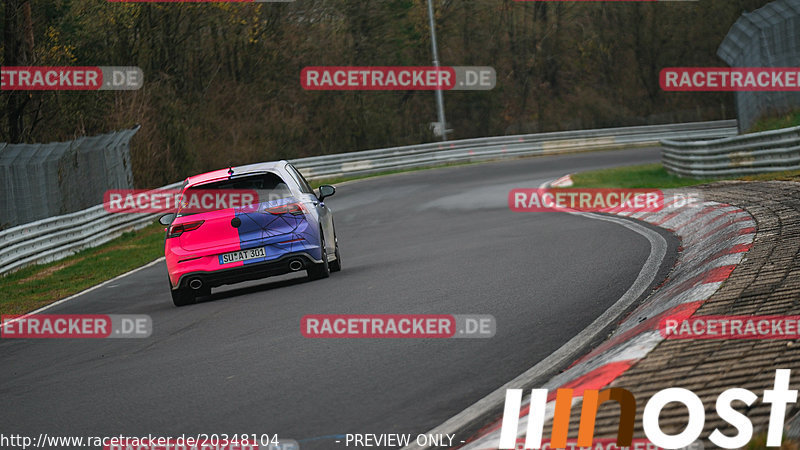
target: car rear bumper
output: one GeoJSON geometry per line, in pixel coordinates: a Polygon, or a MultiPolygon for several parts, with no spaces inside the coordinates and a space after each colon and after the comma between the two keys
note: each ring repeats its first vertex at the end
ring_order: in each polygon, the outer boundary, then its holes
{"type": "Polygon", "coordinates": [[[177,284],[173,289],[190,288],[190,283],[200,280],[201,286],[197,289],[204,288],[210,288],[273,276],[304,270],[312,264],[322,263],[305,252],[296,252],[284,255],[278,259],[212,271],[195,271],[182,274],[177,284]],[[302,266],[297,268],[297,261],[302,266]]]}

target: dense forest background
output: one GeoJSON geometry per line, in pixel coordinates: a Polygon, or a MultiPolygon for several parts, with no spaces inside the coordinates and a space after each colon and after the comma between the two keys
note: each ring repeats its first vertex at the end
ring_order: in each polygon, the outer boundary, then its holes
{"type": "MultiPolygon", "coordinates": [[[[0,142],[46,142],[102,133],[139,124],[143,127],[131,143],[136,185],[148,188],[174,182],[187,175],[232,164],[334,153],[434,141],[428,123],[436,120],[434,95],[431,91],[359,92],[303,91],[298,74],[304,66],[337,65],[430,65],[431,57],[426,0],[299,0],[289,3],[209,4],[167,3],[153,4],[119,3],[102,0],[6,0],[0,21],[3,25],[2,65],[38,65],[139,66],[145,74],[144,87],[137,91],[54,92],[3,92],[0,108],[0,142]]],[[[437,34],[442,65],[494,66],[498,82],[494,91],[445,91],[444,102],[453,138],[729,118],[735,117],[733,95],[722,93],[665,93],[659,88],[658,73],[669,66],[725,66],[714,53],[733,23],[742,13],[765,5],[769,0],[700,0],[696,2],[519,2],[511,0],[435,0],[437,34]]]]}

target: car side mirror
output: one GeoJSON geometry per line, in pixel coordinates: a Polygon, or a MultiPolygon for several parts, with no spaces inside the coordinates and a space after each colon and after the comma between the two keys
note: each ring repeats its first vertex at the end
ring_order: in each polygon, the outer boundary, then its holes
{"type": "Polygon", "coordinates": [[[161,216],[158,221],[162,225],[168,226],[175,219],[176,215],[175,213],[168,213],[161,216]]]}
{"type": "Polygon", "coordinates": [[[319,195],[317,196],[320,201],[335,194],[335,190],[336,191],[334,187],[330,185],[323,185],[319,187],[319,195]]]}

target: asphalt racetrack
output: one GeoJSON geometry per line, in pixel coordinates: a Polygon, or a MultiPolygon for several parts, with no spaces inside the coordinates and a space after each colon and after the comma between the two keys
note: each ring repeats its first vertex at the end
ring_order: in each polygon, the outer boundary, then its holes
{"type": "MultiPolygon", "coordinates": [[[[651,148],[532,158],[407,173],[343,184],[326,203],[334,210],[344,269],[321,281],[307,282],[303,273],[216,289],[210,299],[189,307],[174,308],[168,290],[163,261],[47,310],[51,314],[107,313],[151,315],[154,328],[153,336],[143,339],[62,340],[0,339],[0,427],[3,433],[63,436],[176,436],[201,433],[268,433],[299,441],[303,450],[347,448],[334,437],[348,433],[425,433],[537,363],[581,331],[626,292],[636,278],[651,250],[646,238],[618,224],[565,213],[512,213],[506,205],[509,189],[532,187],[570,172],[659,161],[658,149],[651,148]],[[489,339],[308,339],[301,336],[300,321],[305,314],[492,314],[497,320],[497,334],[489,339]]],[[[655,283],[661,281],[674,260],[676,240],[662,232],[670,247],[655,283]]]]}

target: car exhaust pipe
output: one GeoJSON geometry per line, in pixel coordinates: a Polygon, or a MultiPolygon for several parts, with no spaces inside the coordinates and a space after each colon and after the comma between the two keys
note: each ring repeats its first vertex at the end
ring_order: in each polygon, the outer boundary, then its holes
{"type": "Polygon", "coordinates": [[[298,271],[302,269],[303,267],[303,263],[298,259],[294,259],[289,262],[289,266],[290,270],[294,271],[298,271]]]}
{"type": "Polygon", "coordinates": [[[195,279],[190,280],[188,284],[190,285],[188,286],[194,290],[199,290],[203,285],[203,284],[202,280],[198,278],[193,278],[195,279]]]}

